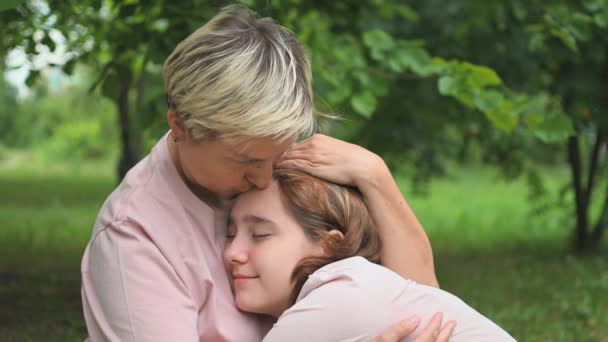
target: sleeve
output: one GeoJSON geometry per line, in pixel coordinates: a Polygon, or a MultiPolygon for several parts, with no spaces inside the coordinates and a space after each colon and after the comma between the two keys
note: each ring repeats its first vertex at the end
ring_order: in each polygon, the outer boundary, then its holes
{"type": "Polygon", "coordinates": [[[377,305],[373,305],[369,297],[362,296],[362,291],[352,284],[341,281],[334,281],[325,284],[312,291],[283,314],[265,337],[263,342],[295,341],[314,341],[318,342],[343,341],[369,341],[384,328],[386,319],[377,305]]]}
{"type": "Polygon", "coordinates": [[[85,318],[91,342],[102,341],[198,341],[197,322],[198,318],[197,309],[189,294],[188,290],[172,266],[145,232],[135,223],[122,221],[99,232],[88,245],[83,258],[82,273],[82,295],[85,318]]]}

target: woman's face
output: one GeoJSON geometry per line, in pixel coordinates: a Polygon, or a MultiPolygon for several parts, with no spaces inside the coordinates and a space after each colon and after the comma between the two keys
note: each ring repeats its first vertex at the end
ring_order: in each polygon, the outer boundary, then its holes
{"type": "Polygon", "coordinates": [[[230,199],[252,188],[265,188],[271,182],[273,168],[276,163],[296,140],[295,135],[283,141],[278,141],[270,137],[251,138],[245,137],[227,141],[221,139],[209,140],[197,143],[191,142],[177,114],[171,108],[167,113],[168,122],[172,132],[172,138],[177,139],[178,143],[169,142],[169,146],[178,168],[193,190],[201,189],[219,199],[225,200],[230,199]]]}
{"type": "Polygon", "coordinates": [[[243,311],[267,314],[279,317],[290,305],[290,296],[293,286],[291,275],[297,263],[305,257],[322,254],[322,246],[311,241],[306,237],[301,227],[282,205],[279,186],[274,180],[268,188],[261,190],[252,190],[239,196],[232,209],[228,229],[228,236],[224,253],[225,264],[231,276],[237,305],[243,311]]]}
{"type": "Polygon", "coordinates": [[[296,137],[289,138],[284,142],[278,143],[271,138],[251,138],[233,142],[228,142],[217,140],[195,143],[184,141],[179,145],[179,153],[183,172],[189,181],[206,189],[221,199],[230,199],[252,188],[265,188],[271,182],[273,166],[294,142],[296,137]]]}

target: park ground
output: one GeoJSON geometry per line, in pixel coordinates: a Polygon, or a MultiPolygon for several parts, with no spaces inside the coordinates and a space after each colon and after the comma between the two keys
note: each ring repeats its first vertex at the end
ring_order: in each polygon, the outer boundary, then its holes
{"type": "MultiPolygon", "coordinates": [[[[434,250],[436,272],[443,288],[455,294],[506,329],[519,341],[608,341],[608,247],[605,242],[599,255],[575,256],[570,249],[571,218],[560,208],[533,215],[534,203],[527,200],[527,189],[524,181],[504,181],[496,170],[480,167],[452,169],[444,178],[433,181],[425,195],[411,191],[407,177],[398,177],[398,183],[429,234],[434,250]]],[[[82,163],[37,163],[17,154],[0,164],[0,341],[82,341],[86,334],[81,308],[79,263],[98,209],[116,184],[111,162],[82,163]]],[[[568,176],[564,169],[546,172],[554,188],[568,176]]]]}

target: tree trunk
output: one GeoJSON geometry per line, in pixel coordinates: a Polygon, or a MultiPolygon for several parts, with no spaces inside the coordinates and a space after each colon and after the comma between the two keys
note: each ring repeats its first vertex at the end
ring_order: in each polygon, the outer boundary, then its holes
{"type": "MultiPolygon", "coordinates": [[[[589,238],[590,245],[592,249],[596,249],[600,244],[605,228],[608,224],[608,186],[606,188],[604,196],[604,200],[600,214],[600,215],[589,238]]],[[[594,156],[596,159],[596,164],[599,163],[599,156],[602,149],[606,144],[606,140],[602,129],[598,129],[596,140],[596,143],[594,147],[594,156]]]]}
{"type": "Polygon", "coordinates": [[[580,153],[579,145],[577,136],[573,136],[568,139],[568,160],[572,175],[572,182],[575,198],[576,222],[576,226],[574,238],[574,246],[576,250],[580,252],[586,248],[588,226],[587,207],[587,203],[585,203],[582,181],[580,153]]]}
{"type": "Polygon", "coordinates": [[[123,179],[127,172],[138,162],[139,158],[137,151],[137,144],[133,141],[135,140],[131,131],[129,107],[129,85],[125,82],[126,84],[121,85],[120,93],[117,100],[117,104],[119,117],[120,134],[121,144],[121,155],[118,164],[118,178],[119,182],[123,179]]]}
{"type": "Polygon", "coordinates": [[[608,223],[608,188],[607,186],[604,202],[600,216],[598,220],[590,237],[590,243],[593,249],[597,249],[600,245],[603,234],[608,223]]]}

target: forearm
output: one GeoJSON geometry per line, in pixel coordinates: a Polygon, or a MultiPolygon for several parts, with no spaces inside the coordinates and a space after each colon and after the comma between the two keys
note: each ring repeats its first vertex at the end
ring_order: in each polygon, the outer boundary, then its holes
{"type": "Polygon", "coordinates": [[[381,255],[383,265],[403,276],[425,285],[439,287],[435,274],[433,257],[430,242],[423,228],[401,193],[386,164],[379,156],[377,162],[370,166],[369,172],[363,174],[357,182],[357,186],[363,195],[379,232],[383,246],[381,255]]]}

